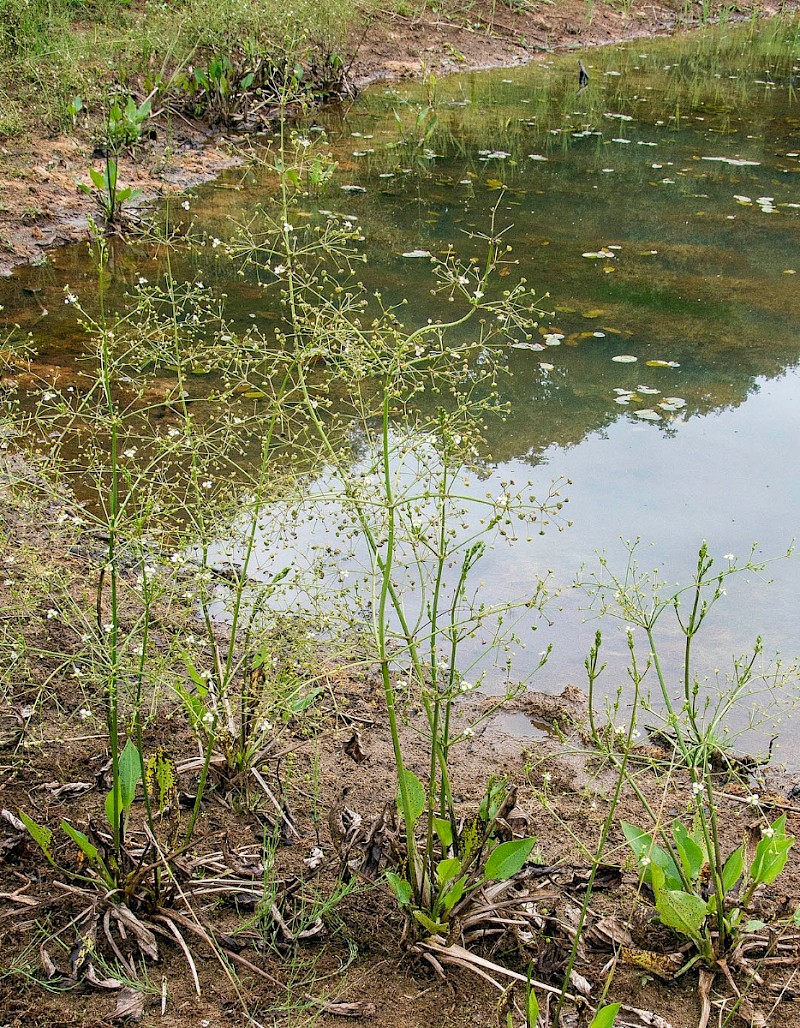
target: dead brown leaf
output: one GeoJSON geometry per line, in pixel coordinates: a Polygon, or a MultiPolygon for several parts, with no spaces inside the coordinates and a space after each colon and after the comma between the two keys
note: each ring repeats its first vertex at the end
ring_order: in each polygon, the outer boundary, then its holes
{"type": "Polygon", "coordinates": [[[122,988],[117,998],[116,1008],[110,1016],[111,1021],[132,1021],[137,1022],[141,1020],[144,1014],[145,998],[143,993],[126,986],[122,988]]]}
{"type": "Polygon", "coordinates": [[[357,727],[353,727],[350,738],[344,747],[344,753],[355,762],[359,764],[366,760],[368,755],[364,748],[360,731],[357,727]]]}
{"type": "Polygon", "coordinates": [[[584,934],[591,942],[608,947],[619,946],[633,949],[633,939],[625,922],[616,917],[605,917],[600,919],[584,934]]]}
{"type": "Polygon", "coordinates": [[[356,1001],[352,1002],[325,1002],[320,1008],[322,1012],[336,1016],[351,1018],[374,1017],[376,1010],[374,1004],[363,1001],[356,1001]]]}

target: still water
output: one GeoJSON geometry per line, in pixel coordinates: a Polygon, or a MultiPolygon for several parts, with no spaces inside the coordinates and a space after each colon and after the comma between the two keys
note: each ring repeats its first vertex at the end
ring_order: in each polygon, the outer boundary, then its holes
{"type": "MultiPolygon", "coordinates": [[[[567,479],[569,528],[491,550],[480,571],[482,601],[524,598],[546,570],[555,598],[526,650],[516,652],[515,674],[526,675],[550,642],[554,653],[531,685],[550,691],[585,683],[583,663],[598,624],[573,582],[581,566],[596,567],[599,552],[621,573],[627,557],[621,540],[640,539],[640,562],[675,583],[689,581],[702,539],[725,568],[724,555],[774,557],[786,551],[798,531],[800,506],[800,281],[800,24],[784,22],[717,30],[676,40],[643,41],[582,54],[591,76],[588,88],[578,91],[576,57],[558,57],[523,69],[461,75],[406,87],[376,86],[348,110],[325,113],[300,129],[310,138],[325,133],[339,166],[335,177],[303,212],[310,223],[330,209],[358,220],[369,262],[359,274],[390,301],[410,297],[409,326],[443,313],[429,294],[428,253],[478,257],[493,206],[517,267],[539,291],[550,313],[534,346],[510,351],[510,376],[499,387],[511,413],[488,423],[487,460],[475,490],[501,492],[507,479],[532,480],[542,494],[555,479],[567,479]]],[[[762,635],[766,649],[790,663],[800,651],[800,561],[791,558],[731,581],[701,645],[699,670],[711,679],[762,635]]],[[[63,324],[62,287],[90,279],[83,248],[56,254],[45,270],[28,269],[3,288],[11,319],[26,321],[45,357],[80,348],[63,324]],[[36,289],[37,310],[22,289],[36,289]]],[[[194,192],[189,211],[171,212],[212,237],[227,238],[275,188],[265,172],[241,168],[194,192]]],[[[193,274],[229,294],[229,309],[242,323],[273,324],[276,315],[252,280],[236,275],[224,259],[204,260],[199,270],[188,256],[178,272],[193,274]]],[[[614,623],[604,623],[608,668],[600,684],[609,693],[626,684],[624,632],[614,623]]],[[[139,250],[116,255],[119,284],[158,273],[157,260],[139,250]]],[[[800,759],[791,718],[782,728],[775,755],[797,766],[800,759]]],[[[667,630],[663,641],[672,680],[679,682],[678,634],[667,630]]],[[[297,526],[298,548],[320,543],[321,522],[297,526]]],[[[499,688],[503,675],[488,673],[486,688],[499,688]]],[[[740,745],[763,746],[763,734],[740,745]]]]}

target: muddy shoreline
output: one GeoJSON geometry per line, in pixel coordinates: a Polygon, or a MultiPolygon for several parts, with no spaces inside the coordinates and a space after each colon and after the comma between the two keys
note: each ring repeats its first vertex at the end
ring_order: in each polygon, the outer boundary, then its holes
{"type": "MultiPolygon", "coordinates": [[[[427,17],[380,16],[369,23],[354,46],[348,77],[357,91],[379,81],[412,78],[428,71],[437,75],[523,65],[557,52],[586,50],[604,45],[698,29],[697,23],[687,23],[686,6],[663,1],[623,11],[598,2],[589,15],[583,0],[567,0],[556,8],[501,10],[488,2],[472,6],[470,22],[446,19],[428,12],[427,17]]],[[[103,161],[91,158],[96,145],[88,132],[77,132],[73,135],[6,140],[0,147],[0,275],[8,276],[17,264],[45,262],[48,250],[87,237],[90,217],[100,218],[99,208],[77,188],[78,181],[87,182],[89,167],[100,169],[103,161]]],[[[212,178],[237,162],[235,151],[248,137],[214,131],[201,123],[184,118],[162,119],[156,122],[153,140],[120,160],[119,181],[142,191],[142,203],[170,196],[212,178]]],[[[747,2],[737,6],[737,20],[795,10],[797,4],[747,2]]]]}

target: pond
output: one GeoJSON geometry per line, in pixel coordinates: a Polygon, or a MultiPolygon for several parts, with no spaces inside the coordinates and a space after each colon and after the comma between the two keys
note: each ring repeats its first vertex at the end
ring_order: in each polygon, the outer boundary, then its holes
{"type": "MultiPolygon", "coordinates": [[[[554,652],[531,686],[556,693],[568,682],[585,687],[584,662],[598,625],[584,592],[570,588],[582,566],[596,570],[599,552],[621,573],[628,557],[622,541],[640,539],[638,558],[670,583],[689,582],[703,539],[723,568],[729,557],[779,556],[788,550],[799,526],[800,466],[795,451],[800,432],[800,112],[795,91],[800,81],[800,22],[783,21],[721,28],[672,40],[643,41],[582,53],[590,84],[579,88],[577,55],[558,56],[525,68],[372,88],[352,108],[320,114],[300,129],[311,139],[324,131],[339,167],[332,181],[307,204],[310,222],[329,208],[358,220],[369,261],[358,274],[390,302],[411,298],[409,326],[442,315],[442,303],[430,297],[430,254],[476,257],[493,208],[518,273],[535,285],[548,312],[535,342],[509,351],[509,376],[499,386],[509,416],[488,421],[481,473],[471,483],[476,491],[500,494],[509,480],[532,480],[542,495],[559,479],[570,527],[490,550],[480,570],[481,598],[487,602],[527,595],[544,572],[555,595],[529,649],[515,653],[515,674],[526,675],[550,642],[554,652]]],[[[778,651],[788,664],[800,650],[800,562],[788,559],[733,580],[702,643],[701,670],[711,682],[762,635],[767,655],[778,651]]],[[[67,326],[62,293],[92,280],[84,247],[54,254],[45,269],[25,269],[1,288],[7,315],[31,330],[43,361],[80,353],[80,338],[67,326]]],[[[193,192],[189,210],[175,209],[171,216],[223,240],[275,189],[266,172],[237,169],[193,192]]],[[[197,276],[228,294],[228,308],[239,322],[270,325],[277,316],[253,281],[225,261],[175,257],[176,273],[197,276]]],[[[603,692],[628,703],[625,635],[620,625],[606,621],[603,692]]],[[[116,252],[115,274],[121,287],[159,272],[158,258],[144,248],[116,252]]],[[[774,754],[789,764],[800,765],[790,721],[782,727],[774,754]]],[[[673,629],[664,639],[671,677],[679,682],[679,636],[673,629]]],[[[321,521],[295,526],[298,549],[319,543],[321,521]]],[[[500,688],[501,672],[486,676],[486,689],[500,688]]],[[[764,735],[739,743],[763,749],[764,735]]],[[[743,709],[737,728],[745,728],[750,711],[743,709]]]]}

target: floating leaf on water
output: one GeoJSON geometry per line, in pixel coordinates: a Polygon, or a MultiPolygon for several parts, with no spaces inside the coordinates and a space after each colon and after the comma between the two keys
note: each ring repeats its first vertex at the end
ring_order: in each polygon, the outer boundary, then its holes
{"type": "Polygon", "coordinates": [[[616,257],[615,253],[607,247],[604,247],[599,250],[592,252],[583,252],[582,257],[589,259],[611,259],[616,257]]]}
{"type": "Polygon", "coordinates": [[[621,144],[629,144],[632,140],[620,137],[616,138],[612,138],[611,142],[621,144]]]}
{"type": "Polygon", "coordinates": [[[686,400],[679,397],[668,397],[658,405],[663,410],[674,411],[682,409],[686,406],[686,400]]]}
{"type": "Polygon", "coordinates": [[[545,162],[549,160],[546,156],[539,154],[529,154],[528,158],[535,161],[545,162]]]}
{"type": "Polygon", "coordinates": [[[249,390],[243,394],[245,398],[250,399],[261,399],[266,398],[267,394],[263,391],[259,390],[249,390]]]}
{"type": "Polygon", "coordinates": [[[416,250],[405,252],[401,255],[405,258],[424,258],[432,256],[430,251],[422,249],[416,249],[416,250]]]}
{"type": "Polygon", "coordinates": [[[603,316],[606,312],[604,309],[596,308],[583,312],[582,316],[587,319],[595,319],[603,316]]]}
{"type": "Polygon", "coordinates": [[[627,405],[632,400],[634,394],[625,394],[619,396],[615,398],[614,402],[621,405],[627,405]]]}
{"type": "Polygon", "coordinates": [[[705,156],[701,158],[703,161],[718,162],[734,166],[759,166],[761,162],[752,160],[710,156],[705,156]]]}
{"type": "Polygon", "coordinates": [[[511,343],[511,347],[516,349],[536,351],[542,351],[547,348],[542,344],[537,342],[518,341],[511,343]]]}
{"type": "Polygon", "coordinates": [[[605,332],[600,331],[596,331],[591,333],[592,337],[597,338],[605,338],[606,336],[605,332]]]}
{"type": "Polygon", "coordinates": [[[639,385],[637,388],[637,392],[647,395],[655,395],[660,393],[660,390],[655,388],[639,385]]]}
{"type": "Polygon", "coordinates": [[[555,366],[552,364],[544,362],[540,362],[540,366],[543,371],[547,373],[553,370],[555,366]]]}
{"type": "Polygon", "coordinates": [[[679,362],[655,359],[646,361],[646,365],[649,367],[662,368],[676,368],[680,367],[679,362]]]}
{"type": "Polygon", "coordinates": [[[511,156],[511,154],[507,152],[498,150],[494,151],[482,150],[478,152],[482,160],[498,159],[503,160],[511,156]]]}
{"type": "Polygon", "coordinates": [[[638,359],[636,356],[627,354],[622,354],[611,357],[611,360],[618,363],[632,363],[637,361],[638,359]]]}
{"type": "Polygon", "coordinates": [[[752,201],[750,197],[743,195],[734,195],[734,198],[738,204],[743,205],[752,205],[752,201]]]}
{"type": "Polygon", "coordinates": [[[616,267],[610,264],[603,265],[603,272],[606,274],[614,273],[618,270],[616,267]]]}
{"type": "Polygon", "coordinates": [[[340,186],[341,190],[346,192],[357,193],[364,193],[367,191],[366,188],[358,185],[350,184],[345,184],[340,186]]]}
{"type": "Polygon", "coordinates": [[[544,336],[544,341],[547,346],[557,346],[561,345],[562,339],[564,338],[562,334],[556,333],[549,333],[544,336]]]}
{"type": "Polygon", "coordinates": [[[608,112],[605,112],[603,116],[609,119],[617,119],[621,121],[627,121],[625,122],[633,121],[633,117],[628,115],[608,112]]]}
{"type": "Polygon", "coordinates": [[[491,178],[486,180],[486,185],[491,189],[497,189],[504,188],[504,184],[500,179],[491,178]]]}
{"type": "Polygon", "coordinates": [[[642,409],[634,412],[635,416],[641,420],[656,421],[661,421],[661,416],[656,410],[650,409],[642,409]]]}

